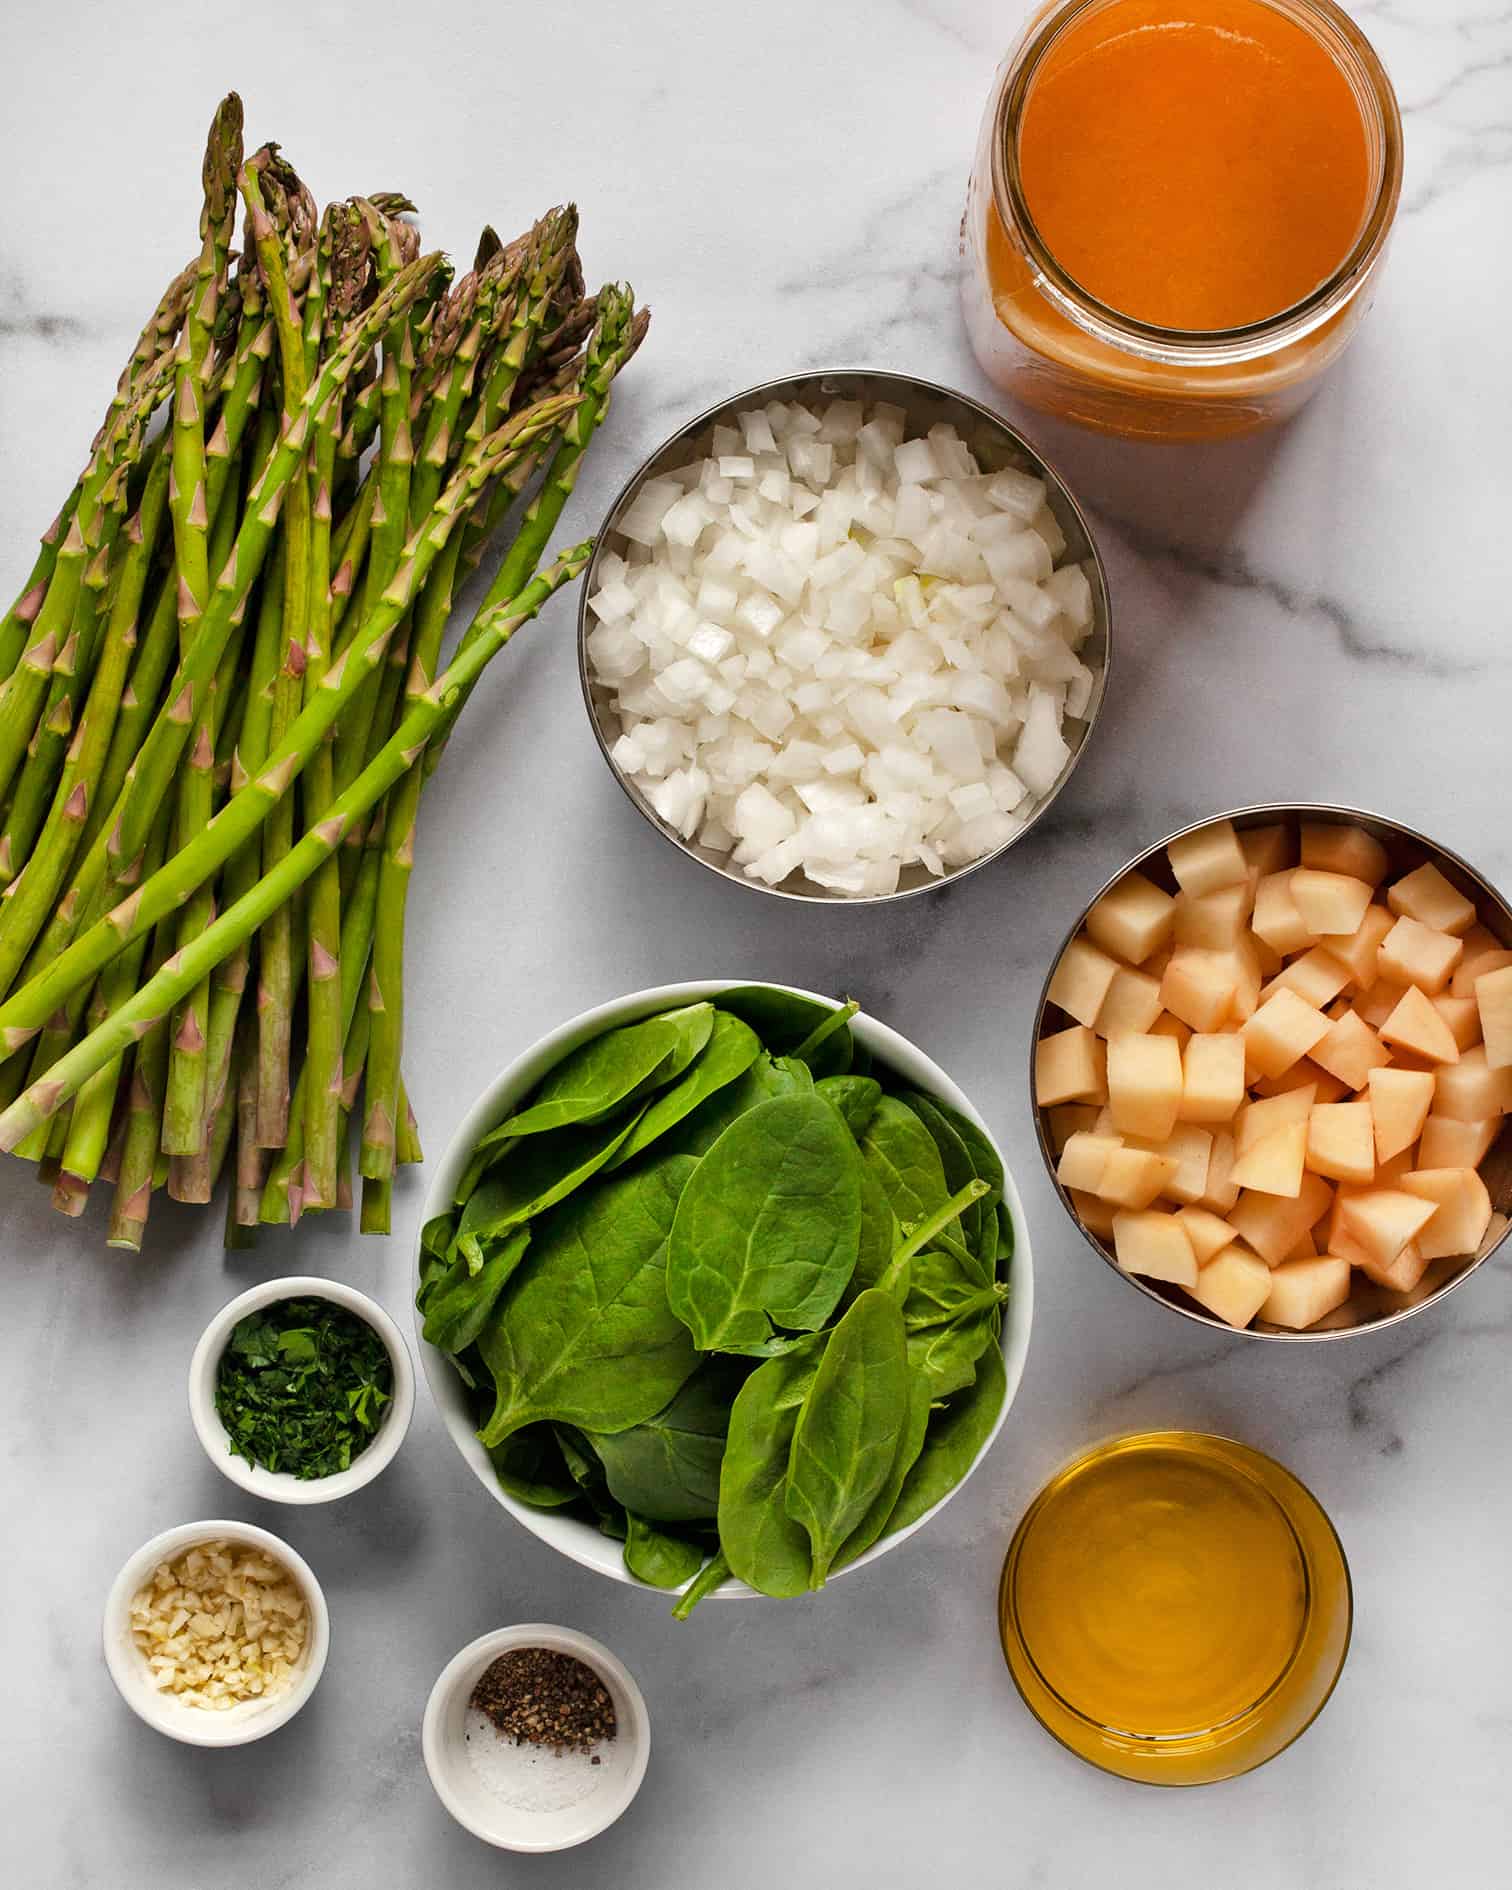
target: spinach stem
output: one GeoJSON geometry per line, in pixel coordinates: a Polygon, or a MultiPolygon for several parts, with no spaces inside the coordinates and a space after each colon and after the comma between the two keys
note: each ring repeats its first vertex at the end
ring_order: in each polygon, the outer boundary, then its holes
{"type": "Polygon", "coordinates": [[[935,1213],[913,1227],[901,1245],[893,1251],[892,1264],[911,1258],[923,1249],[941,1232],[964,1213],[974,1202],[990,1192],[989,1184],[975,1177],[935,1213]]]}

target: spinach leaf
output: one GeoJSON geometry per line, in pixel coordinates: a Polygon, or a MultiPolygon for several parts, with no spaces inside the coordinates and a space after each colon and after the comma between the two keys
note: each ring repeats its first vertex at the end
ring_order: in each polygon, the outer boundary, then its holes
{"type": "Polygon", "coordinates": [[[908,1350],[911,1369],[930,1383],[932,1401],[939,1403],[972,1383],[981,1358],[996,1342],[1001,1325],[1000,1308],[995,1304],[979,1305],[944,1325],[930,1325],[908,1332],[908,1350]]]}
{"type": "Polygon", "coordinates": [[[861,1218],[857,1263],[840,1302],[841,1310],[847,1309],[862,1292],[879,1284],[887,1270],[898,1242],[898,1228],[886,1195],[873,1170],[862,1163],[860,1173],[861,1201],[861,1218]]]}
{"type": "Polygon", "coordinates": [[[753,1032],[737,1018],[716,1011],[707,1044],[680,1079],[655,1097],[631,1128],[624,1142],[615,1150],[606,1166],[611,1170],[625,1164],[689,1116],[708,1099],[734,1082],[762,1055],[761,1044],[753,1032]]]}
{"type": "Polygon", "coordinates": [[[802,1405],[826,1343],[825,1334],[812,1334],[793,1349],[760,1365],[745,1382],[733,1404],[720,1481],[718,1520],[721,1549],[731,1572],[760,1593],[778,1597],[798,1595],[809,1587],[812,1549],[805,1529],[786,1512],[786,1490],[792,1441],[802,1405]]]}
{"type": "MultiPolygon", "coordinates": [[[[970,1154],[960,1135],[931,1099],[921,1094],[909,1091],[901,1100],[918,1117],[933,1140],[940,1157],[947,1188],[953,1194],[978,1177],[970,1154]]],[[[974,1255],[982,1253],[984,1221],[990,1224],[995,1248],[996,1226],[991,1214],[991,1204],[974,1201],[960,1216],[961,1239],[974,1255]]]]}
{"type": "Polygon", "coordinates": [[[996,1260],[998,1278],[1007,1280],[1015,1248],[1015,1233],[1012,1217],[1005,1198],[997,1204],[997,1227],[996,1260]]]}
{"type": "Polygon", "coordinates": [[[705,1154],[731,1124],[761,1102],[788,1095],[807,1093],[815,1087],[808,1066],[769,1057],[764,1051],[736,1080],[725,1086],[694,1109],[671,1134],[666,1146],[679,1152],[699,1156],[705,1154]]]}
{"type": "MultiPolygon", "coordinates": [[[[828,1023],[842,1007],[766,986],[747,986],[721,992],[716,1001],[719,1008],[740,1018],[755,1031],[769,1051],[780,1056],[792,1056],[817,1028],[828,1023]]],[[[814,1052],[809,1064],[815,1077],[846,1073],[852,1066],[853,1040],[846,1020],[814,1052]]]]}
{"type": "Polygon", "coordinates": [[[520,1227],[504,1241],[493,1246],[480,1271],[474,1275],[465,1258],[459,1256],[426,1296],[422,1334],[425,1341],[451,1354],[465,1351],[479,1336],[504,1287],[524,1257],[530,1238],[529,1227],[520,1227]]]}
{"type": "Polygon", "coordinates": [[[457,1229],[458,1247],[470,1260],[472,1243],[502,1235],[554,1206],[608,1164],[633,1132],[638,1116],[585,1126],[573,1126],[522,1138],[511,1137],[502,1155],[495,1157],[467,1197],[457,1229]]]}
{"type": "Polygon", "coordinates": [[[666,1268],[666,1296],[702,1351],[751,1352],[767,1347],[776,1326],[804,1332],[820,1328],[833,1312],[857,1261],[861,1219],[859,1163],[854,1144],[835,1110],[815,1095],[778,1098],[758,1105],[731,1125],[695,1168],[679,1202],[672,1228],[666,1268]]]}
{"type": "Polygon", "coordinates": [[[602,1468],[585,1435],[571,1425],[558,1423],[553,1428],[558,1448],[581,1497],[596,1517],[601,1533],[622,1543],[627,1538],[628,1524],[624,1510],[609,1493],[602,1468]]]}
{"type": "Polygon", "coordinates": [[[634,1512],[626,1511],[627,1533],[624,1550],[626,1568],[641,1581],[663,1589],[679,1589],[698,1572],[705,1558],[705,1550],[692,1542],[660,1530],[634,1512]]]}
{"type": "Polygon", "coordinates": [[[479,1435],[492,1447],[527,1423],[550,1417],[602,1431],[618,1431],[656,1415],[692,1372],[698,1360],[687,1332],[668,1305],[666,1279],[668,1239],[680,1196],[695,1166],[687,1157],[668,1157],[570,1198],[536,1225],[528,1261],[514,1276],[477,1342],[495,1382],[495,1407],[479,1435]]]}
{"type": "Polygon", "coordinates": [[[540,1508],[561,1508],[577,1500],[581,1493],[565,1462],[550,1424],[540,1424],[521,1429],[487,1453],[501,1487],[519,1500],[540,1508]]]}
{"type": "Polygon", "coordinates": [[[905,1331],[901,1311],[889,1294],[873,1289],[861,1295],[832,1331],[796,1423],[784,1501],[789,1517],[803,1525],[811,1544],[811,1586],[822,1587],[841,1548],[859,1526],[886,1485],[909,1422],[910,1393],[905,1331]]]}
{"type": "MultiPolygon", "coordinates": [[[[586,1042],[550,1070],[537,1087],[528,1105],[491,1131],[485,1142],[546,1131],[577,1123],[596,1123],[634,1098],[645,1086],[658,1079],[663,1068],[681,1054],[692,1040],[673,1013],[620,1027],[586,1042]]],[[[704,1025],[712,1028],[712,1006],[699,1006],[704,1025]]]]}
{"type": "Polygon", "coordinates": [[[860,1143],[862,1158],[873,1171],[886,1193],[895,1217],[905,1232],[943,1207],[950,1196],[936,1144],[918,1117],[898,1097],[883,1095],[860,1143]]]}
{"type": "Polygon", "coordinates": [[[888,1519],[884,1533],[891,1534],[917,1520],[960,1483],[970,1469],[996,1421],[1006,1393],[1006,1373],[1000,1348],[995,1344],[984,1351],[972,1382],[932,1415],[921,1453],[905,1480],[897,1504],[888,1519]]]}
{"type": "Polygon", "coordinates": [[[733,1573],[724,1552],[720,1550],[705,1563],[695,1579],[687,1588],[672,1611],[674,1619],[686,1621],[701,1600],[714,1591],[733,1573]]]}
{"type": "Polygon", "coordinates": [[[924,1376],[910,1372],[907,1418],[886,1481],[859,1524],[843,1544],[835,1559],[834,1568],[839,1569],[856,1560],[879,1539],[887,1527],[907,1478],[923,1448],[933,1408],[929,1382],[924,1376]]]}
{"type": "Polygon", "coordinates": [[[824,1078],[815,1084],[815,1089],[838,1109],[855,1139],[859,1143],[883,1095],[882,1085],[870,1077],[848,1074],[824,1078]]]}
{"type": "Polygon", "coordinates": [[[610,1494],[628,1510],[651,1522],[685,1523],[717,1516],[720,1471],[732,1403],[745,1374],[736,1362],[714,1357],[699,1368],[664,1409],[645,1423],[613,1434],[589,1434],[588,1441],[601,1462],[610,1494]]]}

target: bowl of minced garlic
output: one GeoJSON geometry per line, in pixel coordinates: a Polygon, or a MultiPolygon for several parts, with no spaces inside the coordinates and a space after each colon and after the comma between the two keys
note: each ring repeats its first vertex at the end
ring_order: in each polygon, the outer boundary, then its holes
{"type": "Polygon", "coordinates": [[[298,1713],[320,1678],[329,1644],[329,1620],[323,1595],[310,1567],[285,1543],[268,1531],[243,1523],[211,1521],[181,1525],[150,1540],[127,1561],[112,1587],[104,1616],[104,1650],[107,1667],[125,1702],[148,1724],[183,1743],[211,1746],[237,1745],[264,1737],[298,1713]]]}

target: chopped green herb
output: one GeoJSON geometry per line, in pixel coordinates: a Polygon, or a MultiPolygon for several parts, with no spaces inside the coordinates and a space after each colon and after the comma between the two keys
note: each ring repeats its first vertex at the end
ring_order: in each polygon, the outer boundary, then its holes
{"type": "Polygon", "coordinates": [[[256,1466],[311,1481],[347,1469],[374,1439],[392,1395],[392,1363],[382,1339],[364,1320],[332,1302],[314,1297],[279,1301],[242,1319],[233,1330],[217,1369],[216,1407],[229,1436],[231,1451],[256,1466]]]}

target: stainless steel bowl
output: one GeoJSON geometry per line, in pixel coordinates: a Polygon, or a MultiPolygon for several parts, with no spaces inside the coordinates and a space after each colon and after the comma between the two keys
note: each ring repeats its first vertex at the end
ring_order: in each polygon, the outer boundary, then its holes
{"type": "MultiPolygon", "coordinates": [[[[1328,804],[1271,803],[1218,812],[1174,832],[1128,862],[1102,886],[1066,934],[1051,963],[1041,992],[1031,1044],[1030,1082],[1032,1099],[1034,1051],[1042,1037],[1074,1022],[1049,1000],[1049,985],[1062,954],[1081,927],[1091,906],[1131,871],[1138,870],[1168,890],[1176,889],[1165,851],[1171,841],[1227,818],[1240,830],[1270,824],[1284,817],[1361,825],[1386,847],[1394,876],[1430,861],[1475,904],[1481,923],[1512,950],[1512,906],[1469,862],[1415,829],[1368,811],[1328,804]]],[[[1346,1338],[1396,1324],[1444,1298],[1498,1251],[1512,1230],[1506,1230],[1478,1255],[1434,1260],[1411,1294],[1397,1294],[1358,1278],[1348,1301],[1317,1326],[1300,1332],[1255,1323],[1236,1336],[1270,1340],[1299,1341],[1346,1338]]],[[[1232,1334],[1236,1330],[1187,1299],[1179,1288],[1144,1279],[1120,1268],[1112,1251],[1083,1224],[1067,1192],[1056,1178],[1057,1160],[1049,1132],[1048,1111],[1035,1105],[1034,1112],[1041,1154],[1062,1205],[1091,1248],[1126,1285],[1194,1323],[1232,1334]]],[[[1499,1140],[1479,1167],[1496,1211],[1512,1216],[1512,1117],[1507,1117],[1499,1140]]]]}
{"type": "Polygon", "coordinates": [[[655,830],[686,854],[738,885],[780,897],[861,906],[909,897],[955,881],[985,865],[1017,843],[1056,800],[1084,752],[1101,709],[1110,661],[1111,622],[1106,571],[1084,514],[1059,475],[1017,430],[978,401],[939,385],[884,371],[838,370],[790,377],[750,388],[705,411],[663,442],[624,486],[610,508],[579,591],[578,657],[583,694],[600,751],[626,795],[655,830]],[[714,426],[731,422],[737,413],[772,401],[810,403],[836,398],[890,403],[903,409],[914,436],[941,422],[953,425],[986,472],[1019,469],[1046,480],[1048,505],[1067,541],[1067,557],[1084,564],[1093,594],[1094,624],[1079,654],[1096,679],[1085,718],[1065,731],[1071,755],[1061,774],[1012,840],[981,858],[936,877],[920,864],[904,869],[898,888],[889,894],[852,898],[808,883],[799,872],[775,887],[751,880],[716,851],[686,840],[665,822],[615,763],[610,751],[621,730],[611,691],[591,677],[586,641],[594,623],[588,601],[598,587],[599,560],[622,545],[617,523],[647,480],[707,453],[714,426]]]}

